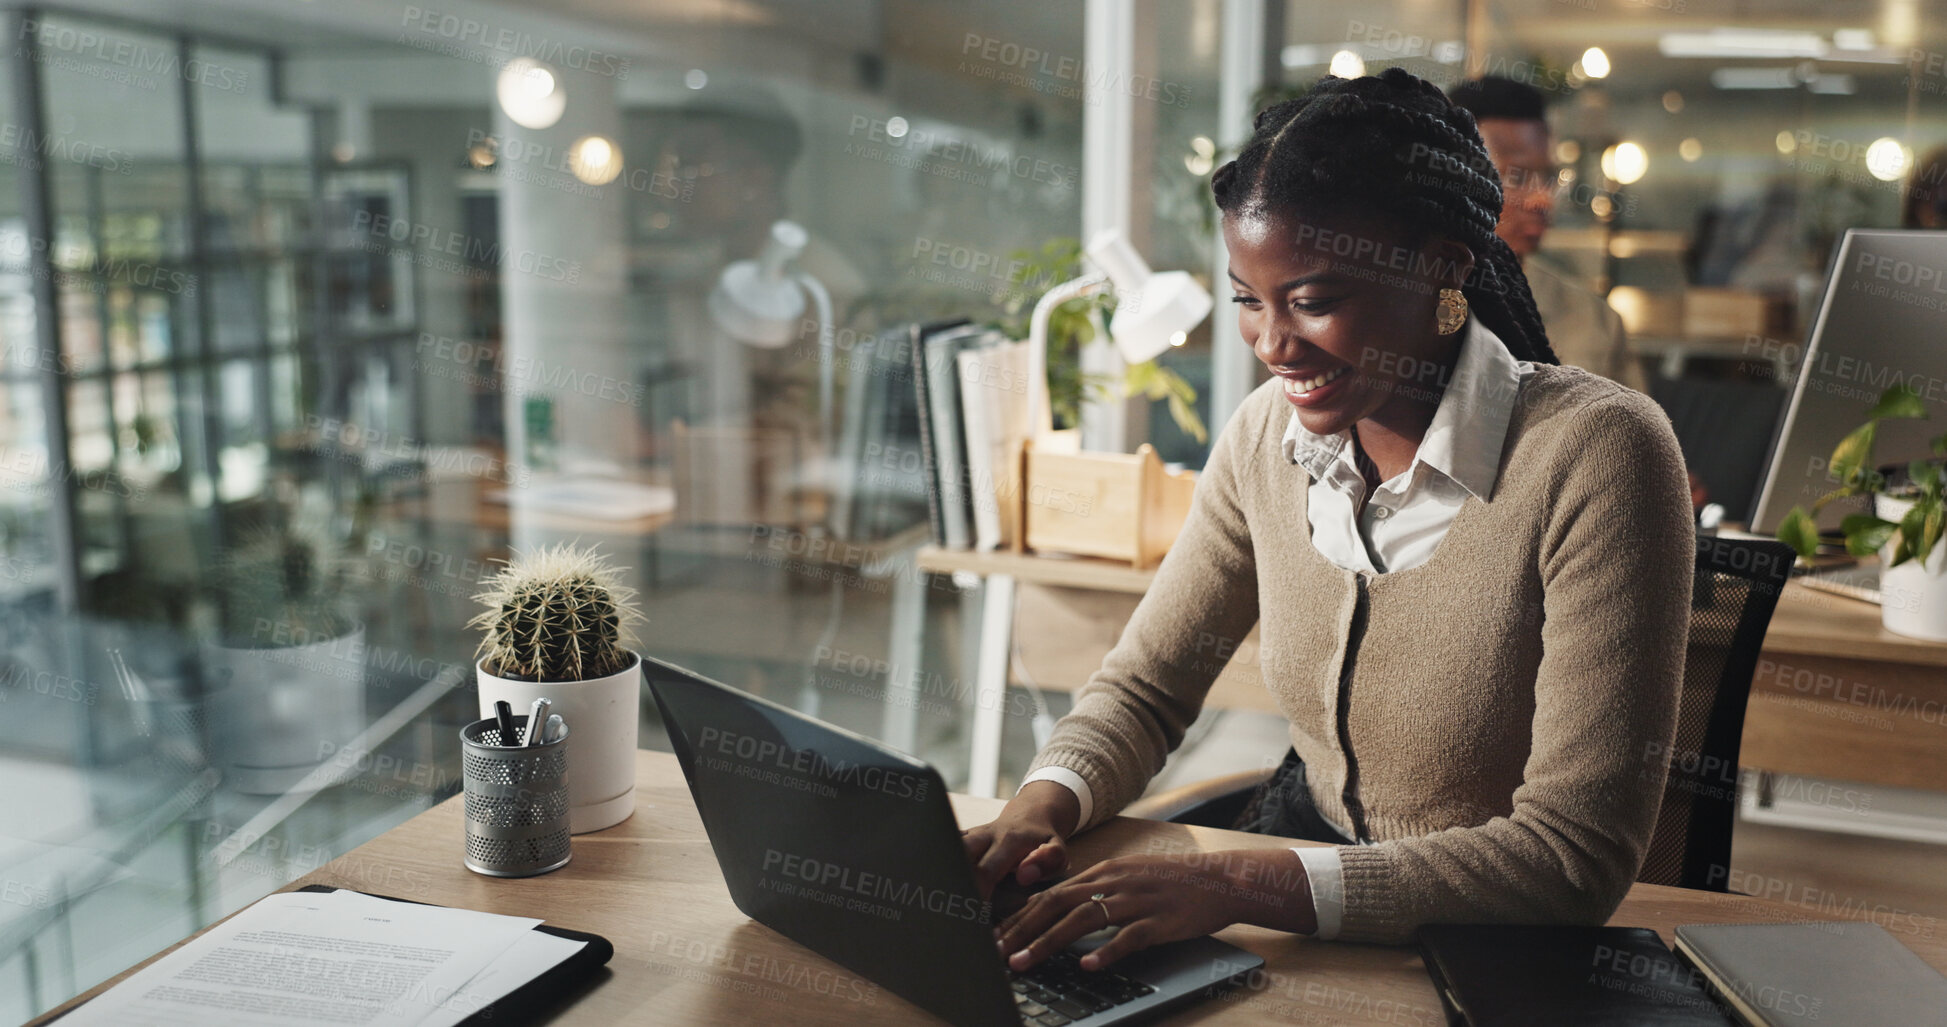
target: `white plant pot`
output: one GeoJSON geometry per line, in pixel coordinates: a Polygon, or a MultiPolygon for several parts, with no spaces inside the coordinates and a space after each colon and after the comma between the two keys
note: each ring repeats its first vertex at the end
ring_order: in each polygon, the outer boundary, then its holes
{"type": "Polygon", "coordinates": [[[331,760],[366,728],[364,699],[365,637],[363,625],[333,639],[283,647],[235,648],[208,643],[201,650],[208,682],[207,707],[214,761],[223,769],[225,784],[244,794],[278,794],[302,788],[311,792],[334,782],[339,775],[313,775],[319,766],[331,760]]]}
{"type": "Polygon", "coordinates": [[[626,820],[634,811],[636,769],[640,716],[641,658],[632,653],[630,666],[614,674],[586,681],[536,682],[507,679],[489,673],[481,662],[476,664],[480,717],[494,718],[496,701],[507,700],[518,717],[526,715],[536,697],[550,699],[550,712],[561,715],[569,729],[567,765],[571,834],[582,834],[607,828],[626,820]]]}
{"type": "MultiPolygon", "coordinates": [[[[1919,560],[1910,560],[1897,567],[1890,566],[1893,546],[1890,542],[1881,552],[1882,625],[1892,633],[1947,643],[1947,540],[1937,544],[1923,565],[1919,560]]],[[[1874,497],[1876,515],[1887,520],[1899,522],[1912,507],[1913,502],[1879,495],[1874,497]]]]}

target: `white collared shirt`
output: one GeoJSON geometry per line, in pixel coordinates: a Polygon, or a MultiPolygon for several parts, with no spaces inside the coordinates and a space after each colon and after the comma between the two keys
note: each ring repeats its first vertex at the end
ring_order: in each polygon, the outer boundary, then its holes
{"type": "MultiPolygon", "coordinates": [[[[1409,468],[1381,484],[1359,509],[1367,487],[1356,465],[1350,430],[1324,437],[1305,430],[1294,410],[1280,447],[1286,461],[1302,465],[1313,480],[1306,494],[1313,544],[1324,557],[1344,569],[1372,574],[1411,569],[1428,560],[1469,496],[1490,499],[1517,391],[1533,371],[1532,363],[1515,361],[1499,338],[1473,318],[1464,337],[1451,377],[1409,468]]],[[[1409,383],[1408,387],[1437,388],[1442,380],[1429,375],[1426,381],[1409,383]]]]}
{"type": "MultiPolygon", "coordinates": [[[[1382,483],[1364,503],[1365,482],[1356,465],[1349,431],[1323,437],[1305,430],[1294,411],[1281,444],[1281,459],[1302,465],[1313,480],[1307,491],[1308,521],[1314,546],[1326,558],[1341,568],[1370,575],[1411,569],[1429,559],[1470,495],[1484,501],[1492,496],[1518,389],[1534,373],[1533,363],[1515,360],[1502,341],[1476,318],[1470,319],[1453,369],[1434,416],[1408,469],[1382,483]]],[[[1343,912],[1342,867],[1337,848],[1293,848],[1305,867],[1313,895],[1319,938],[1327,941],[1339,935],[1343,912]]],[[[1022,781],[1053,780],[1076,793],[1083,824],[1093,810],[1090,790],[1082,776],[1066,768],[1046,767],[1022,781]]],[[[1417,387],[1438,388],[1443,380],[1431,372],[1417,387]]],[[[1354,837],[1349,827],[1328,821],[1343,836],[1354,837]]]]}

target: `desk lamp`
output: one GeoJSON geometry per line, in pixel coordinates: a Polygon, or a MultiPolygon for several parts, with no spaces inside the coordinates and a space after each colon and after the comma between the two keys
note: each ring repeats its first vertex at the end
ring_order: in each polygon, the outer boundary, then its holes
{"type": "Polygon", "coordinates": [[[1047,328],[1053,311],[1067,300],[1095,293],[1107,284],[1113,286],[1119,299],[1108,330],[1124,362],[1135,364],[1152,360],[1186,340],[1188,331],[1201,322],[1213,308],[1211,295],[1185,271],[1154,272],[1117,228],[1098,231],[1085,249],[1088,259],[1098,270],[1053,287],[1037,303],[1030,321],[1029,352],[1028,438],[1037,439],[1052,433],[1052,416],[1047,393],[1047,328]]]}
{"type": "Polygon", "coordinates": [[[805,309],[805,294],[810,294],[818,318],[820,355],[818,443],[827,455],[834,394],[832,303],[826,288],[808,273],[791,271],[788,266],[801,255],[809,240],[806,231],[794,221],[778,220],[773,225],[757,258],[734,261],[724,268],[706,302],[713,321],[729,335],[750,346],[763,349],[780,349],[798,337],[805,309]]]}

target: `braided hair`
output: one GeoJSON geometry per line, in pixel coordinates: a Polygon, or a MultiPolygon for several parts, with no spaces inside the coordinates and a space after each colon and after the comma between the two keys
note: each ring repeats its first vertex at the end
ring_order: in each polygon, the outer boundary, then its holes
{"type": "Polygon", "coordinates": [[[1274,105],[1256,115],[1253,135],[1236,158],[1215,171],[1211,185],[1218,208],[1228,215],[1249,210],[1360,211],[1400,224],[1416,237],[1441,234],[1467,246],[1475,253],[1475,269],[1461,289],[1473,314],[1505,343],[1515,359],[1557,365],[1518,258],[1494,232],[1503,200],[1499,179],[1470,113],[1452,104],[1436,86],[1397,67],[1375,76],[1352,79],[1325,76],[1304,96],[1274,105]]]}

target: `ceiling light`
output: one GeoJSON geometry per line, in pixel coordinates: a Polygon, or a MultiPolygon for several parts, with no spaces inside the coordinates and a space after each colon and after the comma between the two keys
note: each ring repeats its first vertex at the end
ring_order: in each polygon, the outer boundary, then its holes
{"type": "Polygon", "coordinates": [[[1330,74],[1341,78],[1350,79],[1362,77],[1366,74],[1365,62],[1360,56],[1349,50],[1340,50],[1332,56],[1329,66],[1330,74]]]}
{"type": "Polygon", "coordinates": [[[708,74],[704,70],[692,68],[685,72],[684,79],[685,86],[691,90],[701,90],[708,84],[708,74]]]}
{"type": "Polygon", "coordinates": [[[1637,143],[1625,141],[1606,149],[1601,158],[1601,167],[1607,177],[1623,185],[1633,184],[1642,178],[1648,167],[1647,152],[1637,143]]]}
{"type": "Polygon", "coordinates": [[[623,162],[619,151],[611,141],[599,135],[590,135],[577,140],[571,147],[569,153],[571,170],[577,179],[591,185],[602,185],[614,180],[621,173],[623,162]]]}
{"type": "Polygon", "coordinates": [[[1873,142],[1867,149],[1865,160],[1867,169],[1876,179],[1889,182],[1898,180],[1905,174],[1912,161],[1912,153],[1897,140],[1890,137],[1883,137],[1873,142]]]}
{"type": "Polygon", "coordinates": [[[1599,79],[1607,77],[1611,70],[1611,63],[1605,52],[1599,47],[1589,47],[1582,56],[1580,62],[1583,71],[1586,76],[1593,79],[1599,79]]]}
{"type": "Polygon", "coordinates": [[[1841,29],[1834,31],[1832,39],[1834,48],[1843,51],[1863,51],[1876,49],[1877,43],[1872,29],[1841,29]]]}
{"type": "Polygon", "coordinates": [[[1214,166],[1215,145],[1209,138],[1204,136],[1195,136],[1191,142],[1191,150],[1184,158],[1186,169],[1194,175],[1201,176],[1208,174],[1214,166]]]}
{"type": "Polygon", "coordinates": [[[503,110],[516,124],[529,129],[544,129],[556,124],[565,109],[565,93],[552,69],[539,61],[523,57],[509,61],[498,75],[496,86],[497,97],[503,110]]]}
{"type": "Polygon", "coordinates": [[[1790,154],[1796,151],[1796,140],[1794,134],[1789,130],[1780,130],[1775,137],[1775,146],[1780,154],[1790,154]]]}
{"type": "Polygon", "coordinates": [[[1713,71],[1709,79],[1714,87],[1721,90],[1772,90],[1795,89],[1801,84],[1793,68],[1745,68],[1723,67],[1713,71]]]}
{"type": "Polygon", "coordinates": [[[1782,30],[1717,28],[1707,32],[1665,32],[1659,39],[1659,51],[1664,57],[1681,58],[1784,58],[1795,57],[1816,58],[1825,56],[1830,48],[1823,38],[1812,32],[1782,30]]]}
{"type": "Polygon", "coordinates": [[[1434,62],[1450,65],[1462,63],[1465,55],[1465,45],[1459,40],[1428,41],[1417,37],[1403,45],[1398,44],[1398,36],[1392,36],[1393,44],[1389,46],[1373,45],[1350,42],[1314,44],[1310,43],[1285,45],[1279,52],[1280,64],[1287,70],[1329,66],[1338,54],[1350,53],[1364,60],[1374,60],[1430,57],[1434,62]]]}
{"type": "Polygon", "coordinates": [[[1572,139],[1564,139],[1557,143],[1555,154],[1557,161],[1564,164],[1572,164],[1580,158],[1581,150],[1579,143],[1572,139]]]}
{"type": "Polygon", "coordinates": [[[1703,153],[1703,147],[1700,141],[1694,136],[1681,141],[1678,148],[1678,153],[1682,160],[1693,163],[1700,159],[1703,153]]]}
{"type": "Polygon", "coordinates": [[[1854,95],[1857,90],[1856,78],[1850,74],[1819,74],[1807,83],[1807,87],[1810,92],[1823,95],[1854,95]]]}

